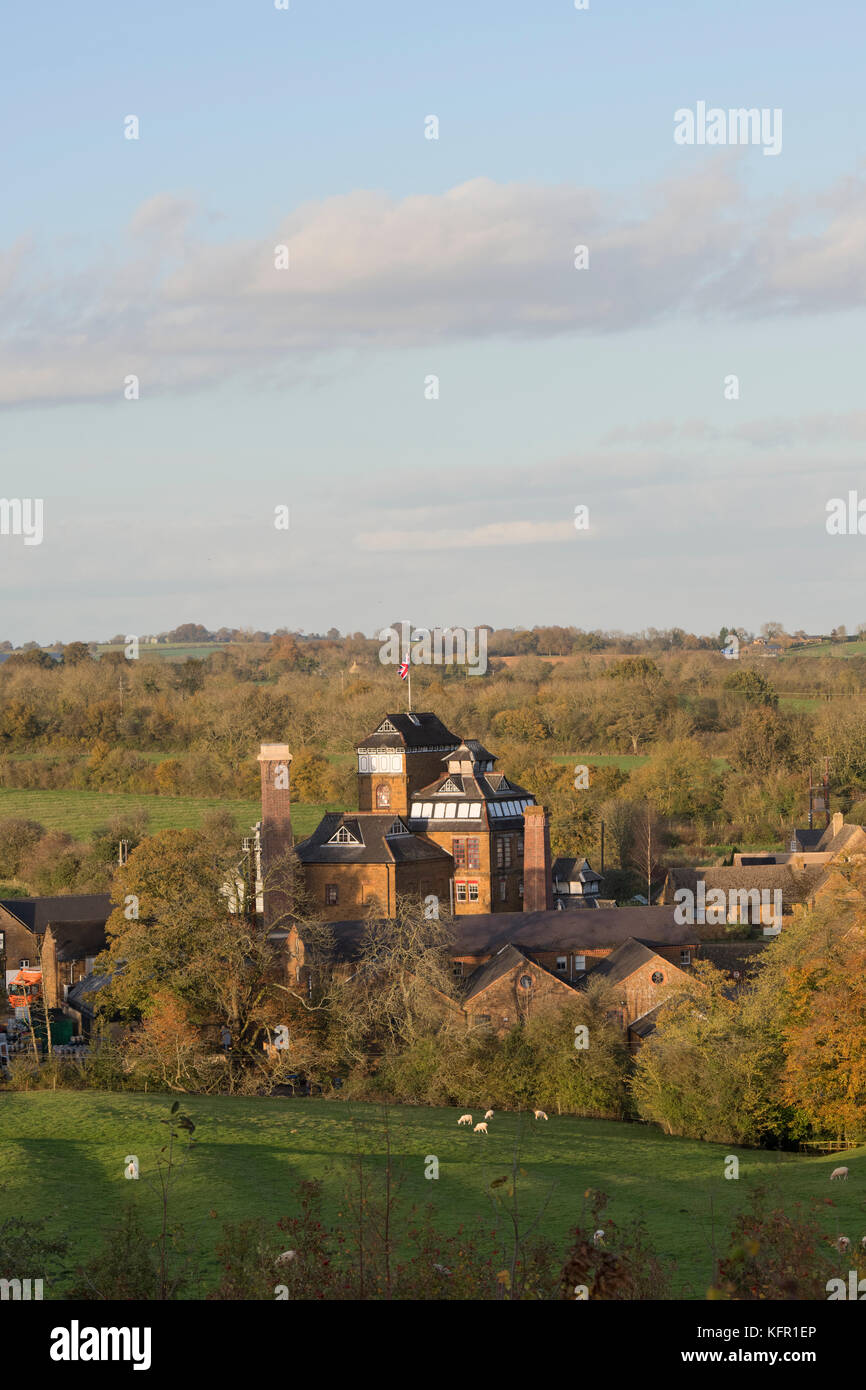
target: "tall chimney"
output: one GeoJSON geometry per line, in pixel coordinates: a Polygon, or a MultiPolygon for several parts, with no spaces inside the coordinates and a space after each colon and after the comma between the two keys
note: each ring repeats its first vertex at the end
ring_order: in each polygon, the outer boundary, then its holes
{"type": "Polygon", "coordinates": [[[548,810],[544,807],[537,805],[527,805],[524,811],[524,858],[523,863],[524,891],[523,912],[553,910],[552,863],[551,857],[548,810]]]}
{"type": "Polygon", "coordinates": [[[290,805],[290,765],[292,758],[287,744],[261,743],[259,758],[261,773],[261,818],[260,841],[265,927],[269,928],[277,924],[289,910],[291,905],[287,879],[288,871],[287,856],[293,845],[290,805]]]}

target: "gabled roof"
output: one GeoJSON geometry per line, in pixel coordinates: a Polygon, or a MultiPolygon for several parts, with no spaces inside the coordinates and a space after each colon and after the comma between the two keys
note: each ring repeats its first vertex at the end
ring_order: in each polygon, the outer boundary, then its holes
{"type": "Polygon", "coordinates": [[[32,932],[42,934],[49,924],[91,923],[98,921],[104,925],[112,909],[110,894],[91,895],[69,895],[49,897],[35,897],[0,900],[0,905],[32,932]]]}
{"type": "Polygon", "coordinates": [[[468,977],[467,990],[464,996],[464,1004],[481,994],[493,984],[519,968],[524,971],[529,968],[548,976],[569,992],[574,993],[573,987],[511,943],[500,948],[493,958],[480,966],[468,977]]]}
{"type": "Polygon", "coordinates": [[[603,882],[603,876],[592,869],[587,859],[558,857],[553,863],[552,876],[554,880],[589,882],[603,882]]]}
{"type": "Polygon", "coordinates": [[[379,726],[355,745],[356,749],[372,747],[401,749],[430,748],[455,748],[461,741],[447,729],[435,714],[428,712],[413,713],[389,713],[379,726]]]}
{"type": "Polygon", "coordinates": [[[49,930],[55,942],[56,957],[60,961],[72,961],[96,956],[107,947],[107,939],[104,921],[98,920],[91,922],[80,922],[61,924],[49,923],[49,930]]]}
{"type": "Polygon", "coordinates": [[[654,960],[661,960],[666,970],[673,970],[682,975],[686,974],[680,968],[664,958],[659,956],[654,943],[635,938],[630,938],[594,967],[587,979],[604,979],[611,984],[620,983],[654,960]]]}
{"type": "Polygon", "coordinates": [[[419,860],[452,862],[451,857],[444,849],[413,834],[391,834],[396,818],[392,811],[385,813],[335,812],[326,814],[313,834],[295,847],[295,855],[304,864],[320,863],[343,864],[370,863],[399,863],[419,860]],[[342,825],[352,837],[351,843],[330,843],[342,825]]]}
{"type": "Polygon", "coordinates": [[[668,871],[664,889],[664,898],[673,901],[673,893],[679,889],[687,889],[696,894],[698,881],[703,880],[707,894],[712,890],[720,889],[727,894],[732,890],[781,891],[783,910],[790,911],[795,904],[807,902],[814,895],[827,873],[823,865],[796,870],[789,864],[764,864],[755,866],[740,865],[699,868],[673,868],[668,871]]]}

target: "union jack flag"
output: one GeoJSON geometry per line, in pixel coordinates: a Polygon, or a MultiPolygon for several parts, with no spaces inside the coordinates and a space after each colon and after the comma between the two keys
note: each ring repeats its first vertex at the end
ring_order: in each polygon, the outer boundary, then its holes
{"type": "Polygon", "coordinates": [[[408,660],[401,663],[398,669],[401,680],[407,679],[409,672],[409,662],[408,660]]]}

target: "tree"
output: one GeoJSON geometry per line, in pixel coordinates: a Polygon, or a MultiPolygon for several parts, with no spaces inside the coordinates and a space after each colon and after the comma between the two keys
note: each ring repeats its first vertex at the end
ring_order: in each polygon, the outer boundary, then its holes
{"type": "Polygon", "coordinates": [[[638,806],[635,816],[633,848],[630,867],[634,868],[640,875],[646,887],[646,896],[648,905],[652,903],[652,884],[658,868],[663,834],[661,822],[650,805],[645,803],[638,806]]]}

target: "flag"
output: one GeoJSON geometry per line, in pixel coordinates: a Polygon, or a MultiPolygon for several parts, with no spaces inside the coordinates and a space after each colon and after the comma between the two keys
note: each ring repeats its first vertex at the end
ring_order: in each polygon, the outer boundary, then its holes
{"type": "Polygon", "coordinates": [[[401,663],[399,667],[399,673],[401,680],[407,679],[409,672],[409,662],[408,660],[401,663]]]}

